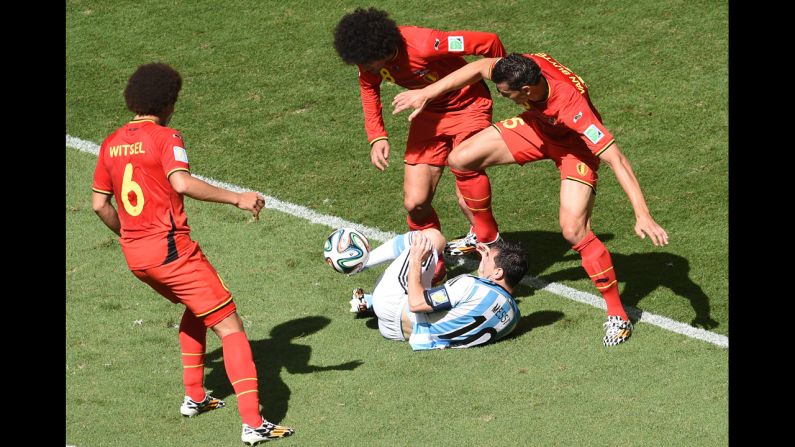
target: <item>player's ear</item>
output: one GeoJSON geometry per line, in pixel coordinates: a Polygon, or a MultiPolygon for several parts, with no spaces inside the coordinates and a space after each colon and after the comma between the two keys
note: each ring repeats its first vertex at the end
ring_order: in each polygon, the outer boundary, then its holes
{"type": "Polygon", "coordinates": [[[504,271],[501,267],[496,267],[492,273],[491,275],[494,280],[500,280],[504,279],[505,275],[504,271]]]}

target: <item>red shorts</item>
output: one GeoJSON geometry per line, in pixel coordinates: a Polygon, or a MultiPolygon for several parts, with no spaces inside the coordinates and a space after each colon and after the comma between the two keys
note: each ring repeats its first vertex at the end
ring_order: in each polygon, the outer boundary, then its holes
{"type": "Polygon", "coordinates": [[[168,264],[142,270],[132,270],[133,274],[139,279],[147,284],[160,294],[174,303],[182,303],[209,328],[223,320],[236,310],[231,294],[224,284],[217,272],[204,255],[197,242],[193,241],[194,247],[187,254],[168,264]]]}
{"type": "Polygon", "coordinates": [[[442,113],[423,111],[411,122],[404,159],[405,164],[427,164],[437,166],[446,166],[449,152],[463,141],[491,124],[492,110],[492,100],[487,98],[478,98],[469,106],[461,110],[442,113]]]}
{"type": "Polygon", "coordinates": [[[553,161],[560,172],[560,178],[579,182],[587,185],[596,193],[596,190],[600,160],[597,156],[593,154],[584,142],[576,136],[566,140],[554,139],[536,131],[532,126],[519,121],[517,117],[492,124],[498,131],[518,164],[523,165],[527,163],[545,159],[549,159],[553,161]]]}

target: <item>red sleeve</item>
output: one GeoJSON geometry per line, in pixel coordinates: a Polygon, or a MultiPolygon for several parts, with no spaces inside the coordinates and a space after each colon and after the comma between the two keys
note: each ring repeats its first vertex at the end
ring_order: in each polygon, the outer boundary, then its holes
{"type": "Polygon", "coordinates": [[[382,105],[380,95],[380,87],[381,79],[380,77],[359,69],[359,82],[362,105],[364,113],[365,128],[368,140],[370,144],[378,140],[387,138],[388,134],[385,129],[382,113],[382,105]]]}
{"type": "Polygon", "coordinates": [[[160,157],[164,175],[168,178],[172,173],[180,170],[190,172],[190,170],[187,153],[184,142],[180,133],[174,129],[166,128],[160,134],[159,148],[161,152],[160,157]]]}
{"type": "Polygon", "coordinates": [[[104,155],[107,150],[105,142],[104,141],[100,148],[100,149],[94,173],[92,189],[95,192],[107,195],[113,195],[113,188],[111,176],[104,164],[104,155]]]}
{"type": "Polygon", "coordinates": [[[586,97],[578,92],[574,91],[566,106],[561,110],[558,116],[560,122],[578,134],[592,152],[598,156],[612,145],[614,141],[612,134],[605,128],[597,114],[595,113],[586,97]]]}
{"type": "Polygon", "coordinates": [[[424,55],[430,59],[441,57],[472,55],[480,55],[486,57],[503,57],[507,53],[497,34],[492,33],[460,30],[448,31],[431,30],[428,40],[428,47],[424,49],[424,55]]]}

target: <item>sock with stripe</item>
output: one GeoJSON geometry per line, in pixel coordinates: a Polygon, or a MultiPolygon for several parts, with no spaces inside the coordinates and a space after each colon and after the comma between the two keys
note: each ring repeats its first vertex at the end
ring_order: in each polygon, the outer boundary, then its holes
{"type": "Polygon", "coordinates": [[[461,171],[451,168],[451,172],[455,175],[456,184],[463,197],[464,201],[473,214],[474,218],[474,229],[478,242],[490,243],[497,239],[498,235],[498,226],[492,212],[491,203],[491,188],[489,178],[484,171],[461,171]]]}
{"type": "Polygon", "coordinates": [[[237,396],[238,409],[243,422],[251,427],[259,427],[262,423],[262,418],[259,409],[258,385],[257,374],[250,345],[245,332],[236,332],[225,336],[221,339],[222,345],[225,369],[237,396]]]}
{"type": "Polygon", "coordinates": [[[592,230],[577,244],[571,248],[580,253],[582,260],[582,265],[596,287],[600,292],[605,300],[607,307],[607,316],[619,316],[628,322],[629,320],[621,302],[618,290],[618,285],[611,257],[608,251],[604,245],[595,235],[592,230]]]}
{"type": "Polygon", "coordinates": [[[196,402],[200,402],[204,400],[205,396],[205,390],[203,386],[204,372],[204,359],[206,347],[206,337],[207,329],[202,321],[186,308],[179,327],[179,338],[182,356],[183,374],[183,380],[185,388],[185,395],[189,397],[196,402]]]}
{"type": "Polygon", "coordinates": [[[369,268],[380,264],[389,261],[396,259],[404,250],[410,247],[413,240],[414,231],[410,231],[390,239],[370,252],[365,268],[369,268]]]}

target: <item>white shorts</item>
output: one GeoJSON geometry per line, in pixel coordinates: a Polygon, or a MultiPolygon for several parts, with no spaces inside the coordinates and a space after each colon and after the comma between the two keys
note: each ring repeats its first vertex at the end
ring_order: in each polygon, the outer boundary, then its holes
{"type": "MultiPolygon", "coordinates": [[[[405,310],[411,321],[415,322],[415,315],[408,310],[408,292],[407,281],[410,247],[407,247],[389,266],[377,281],[373,294],[373,309],[378,319],[379,330],[385,338],[402,341],[406,340],[403,335],[401,321],[401,316],[405,310]]],[[[424,288],[428,289],[431,285],[438,257],[434,249],[431,255],[422,266],[421,282],[424,288]]]]}

